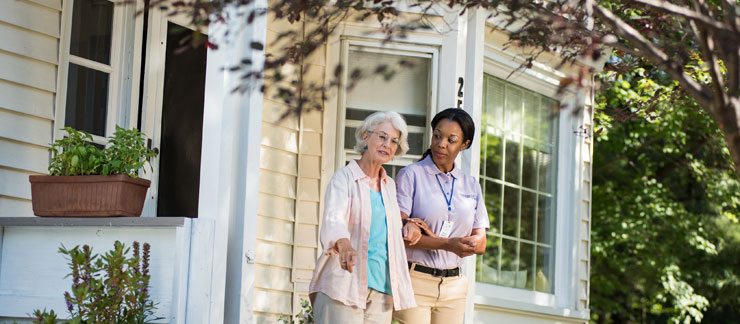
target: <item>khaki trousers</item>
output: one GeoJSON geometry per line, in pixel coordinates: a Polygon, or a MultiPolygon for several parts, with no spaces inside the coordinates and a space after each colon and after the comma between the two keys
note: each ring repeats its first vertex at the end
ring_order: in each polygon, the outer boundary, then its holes
{"type": "Polygon", "coordinates": [[[368,288],[367,304],[364,310],[354,306],[347,306],[340,302],[330,298],[326,295],[320,292],[317,293],[313,304],[314,319],[314,323],[319,324],[367,323],[375,323],[390,324],[393,307],[393,301],[391,296],[377,291],[373,289],[368,288]]]}
{"type": "Polygon", "coordinates": [[[410,270],[411,281],[414,290],[417,307],[400,311],[393,311],[393,318],[401,324],[448,324],[463,323],[463,319],[466,305],[466,298],[468,287],[468,282],[466,276],[448,277],[441,278],[417,271],[410,270]]]}

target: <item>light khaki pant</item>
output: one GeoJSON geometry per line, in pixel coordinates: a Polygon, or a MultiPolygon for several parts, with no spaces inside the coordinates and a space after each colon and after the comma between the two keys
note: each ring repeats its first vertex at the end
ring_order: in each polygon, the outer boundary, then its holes
{"type": "Polygon", "coordinates": [[[441,278],[413,270],[410,270],[410,275],[417,305],[417,307],[400,311],[393,312],[393,318],[401,324],[448,324],[463,323],[463,319],[465,311],[468,282],[466,276],[450,277],[441,278]]]}
{"type": "Polygon", "coordinates": [[[368,292],[366,308],[364,310],[354,306],[348,306],[338,301],[332,299],[321,292],[317,293],[313,304],[314,318],[314,323],[319,324],[367,323],[375,323],[390,324],[393,307],[393,301],[391,296],[369,288],[368,292]]]}

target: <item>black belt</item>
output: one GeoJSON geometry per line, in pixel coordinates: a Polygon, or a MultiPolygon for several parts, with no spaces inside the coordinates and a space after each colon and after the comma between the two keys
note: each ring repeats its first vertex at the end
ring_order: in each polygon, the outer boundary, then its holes
{"type": "Polygon", "coordinates": [[[416,264],[409,262],[409,269],[412,269],[416,271],[429,274],[435,277],[448,277],[459,276],[460,272],[460,268],[458,267],[450,269],[440,269],[428,267],[424,266],[420,264],[416,264]]]}

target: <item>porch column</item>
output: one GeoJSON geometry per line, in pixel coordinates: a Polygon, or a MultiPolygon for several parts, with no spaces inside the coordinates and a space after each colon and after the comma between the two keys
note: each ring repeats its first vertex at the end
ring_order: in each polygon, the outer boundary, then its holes
{"type": "Polygon", "coordinates": [[[252,323],[252,315],[256,238],[257,200],[259,168],[262,109],[261,81],[255,82],[244,92],[233,91],[237,86],[242,85],[243,70],[231,71],[229,67],[239,65],[243,59],[250,59],[254,67],[262,68],[265,52],[251,48],[252,43],[265,43],[266,21],[264,14],[248,25],[245,18],[254,8],[267,8],[267,0],[257,0],[248,6],[230,7],[224,11],[225,20],[208,26],[210,41],[218,45],[218,49],[209,49],[207,58],[203,137],[198,218],[194,220],[193,225],[186,323],[252,323]]]}

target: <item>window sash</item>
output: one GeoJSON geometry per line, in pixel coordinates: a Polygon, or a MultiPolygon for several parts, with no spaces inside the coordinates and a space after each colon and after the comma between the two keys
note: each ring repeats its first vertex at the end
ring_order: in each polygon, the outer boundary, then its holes
{"type": "Polygon", "coordinates": [[[480,179],[492,222],[488,232],[489,247],[484,255],[476,259],[476,282],[550,293],[555,292],[553,283],[555,263],[554,253],[555,207],[554,180],[556,176],[554,164],[557,140],[553,132],[558,119],[543,118],[546,104],[554,104],[553,100],[485,74],[484,79],[484,109],[481,136],[481,162],[480,179]],[[534,168],[534,180],[528,174],[529,170],[525,170],[525,152],[535,153],[528,168],[534,168]],[[549,153],[549,170],[542,170],[540,161],[549,153]],[[494,154],[501,158],[497,163],[489,163],[490,149],[495,149],[494,154]],[[522,215],[528,201],[534,204],[527,210],[527,215],[522,215]],[[540,182],[540,174],[544,171],[549,179],[540,182]],[[497,139],[497,146],[490,147],[488,141],[497,139]],[[489,265],[491,260],[496,267],[492,270],[489,265]],[[539,216],[545,216],[541,225],[539,216]],[[493,191],[493,196],[489,196],[488,190],[493,191]],[[548,127],[541,131],[543,123],[548,127]],[[490,166],[499,170],[487,170],[490,166]],[[538,110],[532,111],[531,106],[535,106],[538,110]],[[528,232],[523,232],[524,227],[528,227],[528,232]],[[514,159],[507,155],[516,154],[514,159]],[[524,183],[528,177],[531,183],[524,183]],[[510,172],[517,172],[512,177],[510,172]],[[513,252],[513,257],[506,255],[513,252]]]}
{"type": "MultiPolygon", "coordinates": [[[[342,44],[342,53],[341,60],[344,66],[348,66],[350,50],[371,53],[396,55],[403,57],[429,59],[429,74],[427,88],[429,94],[424,113],[424,124],[408,126],[409,134],[422,134],[422,154],[425,149],[429,142],[430,135],[427,126],[433,109],[436,105],[436,98],[437,94],[436,87],[437,83],[436,76],[438,72],[438,48],[419,45],[395,43],[382,43],[378,41],[371,41],[356,39],[343,39],[342,44]]],[[[355,152],[353,148],[345,148],[345,138],[349,136],[354,137],[354,133],[347,134],[348,128],[355,128],[360,126],[363,120],[347,119],[347,109],[372,111],[364,107],[352,107],[347,105],[347,99],[350,94],[345,88],[339,94],[339,102],[340,106],[338,110],[336,151],[342,153],[337,155],[336,168],[342,167],[352,159],[359,159],[361,155],[355,152]]],[[[401,168],[414,162],[420,158],[421,154],[407,154],[396,158],[385,165],[390,176],[395,177],[395,173],[401,168]]],[[[345,67],[343,75],[344,85],[349,79],[350,69],[345,67]]],[[[403,115],[409,112],[399,111],[403,115]]]]}
{"type": "Polygon", "coordinates": [[[93,135],[93,142],[102,145],[107,145],[107,139],[115,130],[115,125],[119,124],[125,127],[129,127],[128,121],[132,109],[137,108],[128,104],[136,101],[124,96],[130,94],[134,96],[138,94],[128,82],[134,78],[125,79],[124,74],[128,73],[122,70],[128,62],[124,62],[129,55],[138,55],[124,44],[131,36],[140,20],[135,15],[139,3],[123,5],[116,5],[114,1],[109,1],[114,4],[112,20],[112,27],[109,64],[105,64],[74,55],[70,53],[70,45],[72,29],[74,1],[80,0],[63,1],[60,44],[60,61],[57,79],[57,97],[55,103],[54,139],[63,138],[67,134],[62,129],[66,124],[66,117],[67,87],[70,64],[75,64],[93,70],[108,74],[108,92],[106,108],[105,136],[93,135]],[[135,20],[133,24],[127,20],[135,20]],[[126,90],[131,86],[131,91],[126,90]]]}

